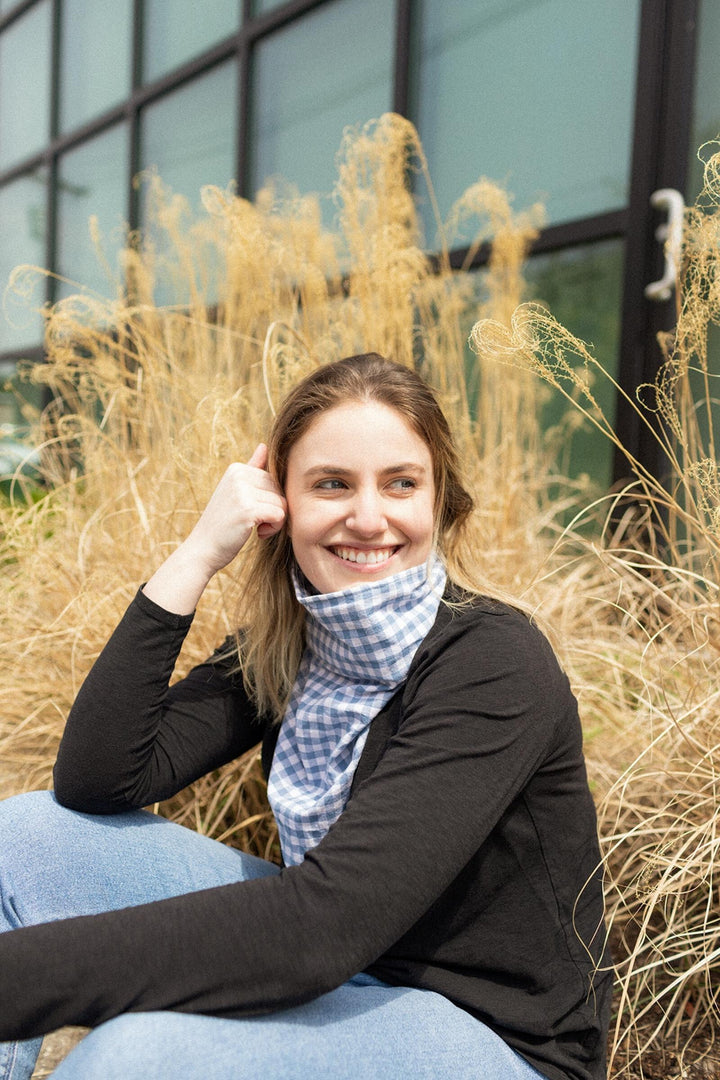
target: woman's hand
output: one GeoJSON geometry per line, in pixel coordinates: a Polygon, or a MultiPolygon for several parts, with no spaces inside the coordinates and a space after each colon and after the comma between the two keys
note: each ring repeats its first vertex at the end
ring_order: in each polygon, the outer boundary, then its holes
{"type": "Polygon", "coordinates": [[[198,521],[185,541],[167,559],[144,587],[143,591],[152,600],[167,610],[186,615],[193,611],[205,587],[214,574],[232,561],[256,528],[260,537],[266,538],[280,531],[286,518],[287,508],[283,494],[266,469],[268,453],[266,445],[260,443],[247,463],[233,463],[226,470],[198,521]]]}
{"type": "Polygon", "coordinates": [[[265,444],[259,444],[247,464],[233,463],[226,470],[201,516],[185,543],[208,570],[208,579],[234,559],[256,527],[260,537],[267,537],[279,531],[285,521],[286,503],[281,491],[266,469],[268,452],[265,444]]]}

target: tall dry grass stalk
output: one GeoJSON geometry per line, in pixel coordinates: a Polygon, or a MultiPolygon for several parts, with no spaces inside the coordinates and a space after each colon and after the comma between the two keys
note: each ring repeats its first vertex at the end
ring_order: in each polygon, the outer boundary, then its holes
{"type": "MultiPolygon", "coordinates": [[[[188,532],[229,461],[246,458],[268,431],[274,407],[291,385],[310,367],[355,352],[376,350],[408,364],[417,364],[433,383],[456,428],[471,485],[483,494],[472,551],[482,555],[484,574],[513,592],[521,591],[545,553],[534,524],[543,486],[536,412],[517,405],[537,384],[521,371],[495,381],[493,423],[474,423],[468,402],[466,341],[471,323],[482,314],[502,315],[521,298],[522,262],[536,227],[527,215],[513,216],[505,193],[485,182],[454,210],[454,219],[478,213],[478,242],[496,236],[488,288],[481,289],[466,275],[451,274],[446,252],[438,273],[422,247],[421,230],[407,179],[411,169],[430,182],[417,133],[406,120],[390,115],[346,135],[338,159],[335,231],[323,229],[318,200],[268,186],[253,203],[212,187],[203,191],[204,213],[198,218],[156,178],[151,187],[148,234],[128,237],[118,280],[110,280],[107,298],[81,290],[46,313],[46,361],[29,374],[55,394],[55,404],[35,420],[32,442],[41,444],[46,492],[32,503],[17,497],[1,509],[3,571],[0,629],[4,662],[0,671],[0,793],[47,786],[63,722],[83,677],[141,582],[188,532]]],[[[254,754],[249,760],[198,783],[162,811],[208,833],[267,854],[275,839],[254,754]]],[[[179,662],[179,673],[205,656],[235,624],[235,596],[245,566],[242,559],[208,586],[179,662]]],[[[40,270],[20,268],[13,287],[21,293],[40,270]]]]}
{"type": "MultiPolygon", "coordinates": [[[[477,220],[477,243],[492,242],[492,258],[479,290],[476,276],[450,272],[446,249],[433,264],[426,255],[407,177],[414,170],[432,193],[421,146],[411,124],[394,115],[347,135],[338,158],[337,229],[324,230],[317,200],[269,187],[252,203],[211,187],[203,192],[204,214],[193,219],[185,202],[154,183],[150,235],[128,238],[120,275],[105,298],[80,292],[47,313],[47,362],[31,373],[55,392],[57,404],[35,420],[34,442],[42,442],[46,487],[36,502],[16,498],[2,508],[0,794],[47,785],[63,721],[83,677],[140,583],[188,531],[229,460],[246,457],[268,429],[275,403],[307,368],[353,352],[375,350],[419,367],[437,390],[459,438],[468,481],[478,500],[469,550],[482,577],[534,604],[549,623],[581,703],[608,864],[608,899],[620,976],[614,1066],[617,1071],[662,1029],[682,1039],[715,1027],[719,952],[715,766],[720,735],[716,718],[718,476],[707,421],[712,382],[705,343],[708,324],[717,319],[717,157],[711,160],[704,203],[687,216],[678,333],[665,343],[667,361],[655,390],[656,415],[635,404],[665,446],[674,482],[664,486],[634,461],[634,492],[577,512],[598,521],[594,542],[561,523],[571,505],[571,487],[552,471],[538,419],[545,382],[615,441],[617,435],[594,401],[586,367],[607,378],[600,363],[539,306],[523,306],[522,264],[540,218],[537,210],[515,215],[503,191],[482,180],[461,197],[440,231],[450,244],[460,223],[477,220]],[[465,347],[472,323],[479,365],[465,347]],[[700,370],[700,403],[691,383],[695,366],[700,370]]],[[[197,829],[264,854],[274,853],[275,836],[255,753],[177,796],[160,811],[197,829]]],[[[233,626],[243,558],[209,585],[181,656],[178,673],[204,657],[233,626]]]]}
{"type": "MultiPolygon", "coordinates": [[[[709,337],[720,320],[720,152],[708,155],[703,194],[686,215],[680,263],[676,330],[662,339],[663,360],[654,385],[641,387],[630,403],[662,447],[667,471],[657,478],[627,453],[635,481],[625,492],[604,500],[605,527],[593,546],[559,545],[549,564],[558,576],[542,597],[560,630],[571,678],[581,697],[586,722],[597,732],[588,752],[598,797],[601,831],[608,871],[608,907],[618,971],[618,1005],[612,1052],[614,1069],[637,1067],[650,1047],[672,1040],[681,1057],[712,1045],[720,1013],[720,640],[720,490],[713,421],[717,405],[709,337]]],[[[509,325],[482,321],[473,330],[473,346],[485,362],[498,361],[532,371],[558,390],[620,449],[624,450],[608,418],[599,410],[588,374],[609,378],[597,359],[542,309],[532,304],[517,308],[509,325]]]]}

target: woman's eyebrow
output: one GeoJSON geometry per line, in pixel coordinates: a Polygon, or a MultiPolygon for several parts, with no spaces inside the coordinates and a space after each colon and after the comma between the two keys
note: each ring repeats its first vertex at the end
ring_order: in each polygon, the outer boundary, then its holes
{"type": "Polygon", "coordinates": [[[351,476],[352,470],[329,464],[321,464],[309,468],[305,470],[304,475],[311,477],[318,475],[332,474],[334,476],[351,476]]]}
{"type": "Polygon", "coordinates": [[[392,466],[382,470],[385,474],[401,472],[404,473],[414,473],[418,475],[424,475],[427,471],[426,467],[416,462],[408,462],[392,466]]]}
{"type": "MultiPolygon", "coordinates": [[[[351,476],[355,470],[340,466],[329,464],[322,464],[309,467],[304,474],[308,477],[330,474],[334,476],[343,477],[351,476]]],[[[416,462],[408,462],[389,466],[381,470],[381,475],[391,475],[399,473],[411,473],[422,476],[427,473],[426,467],[416,462]]]]}

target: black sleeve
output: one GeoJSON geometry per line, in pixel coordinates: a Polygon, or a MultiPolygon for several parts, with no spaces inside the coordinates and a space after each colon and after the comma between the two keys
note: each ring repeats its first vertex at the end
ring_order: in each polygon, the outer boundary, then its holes
{"type": "Polygon", "coordinates": [[[94,1026],[122,1012],[167,1009],[224,1016],[250,1015],[293,1005],[327,992],[372,963],[406,932],[456,877],[535,770],[556,737],[557,711],[569,695],[557,664],[526,621],[495,618],[491,635],[470,616],[462,633],[451,628],[439,647],[421,650],[407,687],[403,721],[374,773],[360,785],[343,814],[303,863],[264,879],[207,890],[120,911],[27,928],[0,935],[0,1040],[37,1035],[66,1024],[94,1026]]]}
{"type": "Polygon", "coordinates": [[[54,774],[56,798],[66,807],[89,813],[112,813],[149,804],[169,797],[197,778],[242,754],[260,740],[262,733],[240,677],[230,674],[231,660],[223,658],[223,649],[169,688],[175,662],[193,618],[167,612],[139,591],[83,683],[71,710],[58,753],[54,774]]]}

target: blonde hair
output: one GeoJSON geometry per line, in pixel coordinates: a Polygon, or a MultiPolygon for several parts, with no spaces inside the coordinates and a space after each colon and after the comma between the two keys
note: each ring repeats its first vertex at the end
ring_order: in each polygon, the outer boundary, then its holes
{"type": "MultiPolygon", "coordinates": [[[[284,490],[291,449],[321,413],[348,402],[377,402],[396,410],[426,444],[432,454],[435,497],[435,546],[445,561],[450,579],[472,591],[480,591],[462,553],[463,527],[474,507],[473,500],[462,483],[458,457],[449,425],[430,387],[413,370],[373,353],[349,357],[316,369],[293,389],[281,405],[269,437],[269,471],[284,490]]],[[[296,599],[291,574],[295,561],[287,527],[262,542],[256,540],[241,599],[242,631],[238,635],[238,652],[245,682],[261,713],[282,718],[304,648],[304,610],[296,599]]]]}

